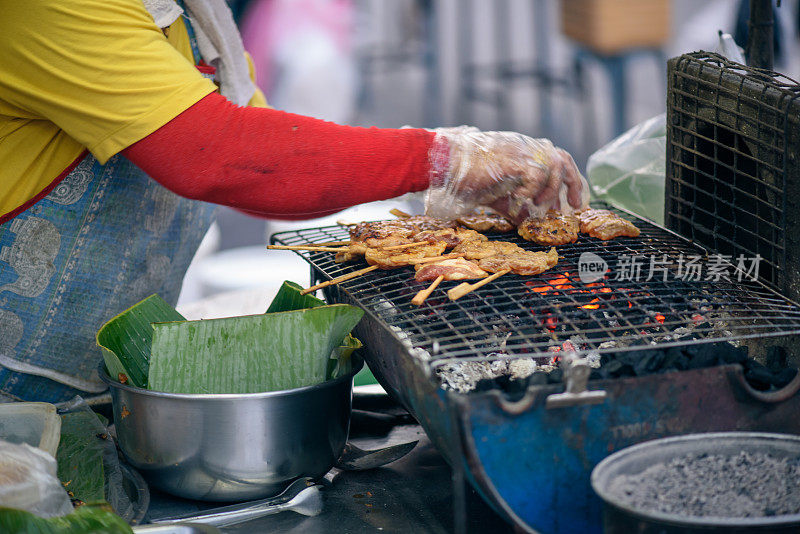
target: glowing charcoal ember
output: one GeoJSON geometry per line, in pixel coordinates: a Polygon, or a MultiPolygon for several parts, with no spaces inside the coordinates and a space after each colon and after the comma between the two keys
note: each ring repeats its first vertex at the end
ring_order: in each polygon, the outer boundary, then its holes
{"type": "Polygon", "coordinates": [[[600,308],[600,303],[599,305],[600,299],[598,298],[594,298],[589,302],[591,303],[581,306],[579,306],[579,308],[584,309],[596,309],[600,308]]]}

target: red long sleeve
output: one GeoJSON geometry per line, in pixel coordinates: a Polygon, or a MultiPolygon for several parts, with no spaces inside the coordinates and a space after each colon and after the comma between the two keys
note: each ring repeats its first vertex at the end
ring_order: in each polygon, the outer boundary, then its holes
{"type": "Polygon", "coordinates": [[[343,126],[316,119],[264,108],[245,108],[234,105],[218,94],[210,94],[153,133],[124,150],[123,154],[161,184],[181,196],[226,205],[247,212],[275,218],[312,218],[332,213],[356,204],[395,197],[408,192],[427,189],[429,177],[428,152],[434,136],[432,132],[416,129],[384,129],[343,126]]]}

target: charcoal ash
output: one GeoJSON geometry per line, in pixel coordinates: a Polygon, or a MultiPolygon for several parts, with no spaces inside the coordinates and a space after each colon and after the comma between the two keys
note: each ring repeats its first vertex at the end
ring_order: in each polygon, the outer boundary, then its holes
{"type": "Polygon", "coordinates": [[[676,458],[656,464],[637,474],[620,475],[611,481],[608,488],[609,494],[639,511],[659,512],[694,517],[742,518],[747,517],[765,517],[800,513],[800,458],[777,458],[765,453],[742,451],[734,455],[697,453],[676,458]]]}
{"type": "Polygon", "coordinates": [[[494,360],[492,361],[469,361],[448,363],[436,369],[436,374],[442,387],[446,390],[452,390],[462,393],[467,393],[476,389],[477,385],[483,381],[491,381],[503,377],[509,378],[508,360],[494,360]]]}
{"type": "MultiPolygon", "coordinates": [[[[589,380],[616,379],[706,368],[731,364],[743,365],[745,379],[756,390],[767,392],[785,387],[796,375],[798,371],[795,367],[785,367],[786,358],[773,358],[769,367],[748,356],[747,346],[737,346],[729,342],[699,343],[665,349],[652,349],[606,353],[599,356],[591,353],[584,355],[592,369],[589,380]]],[[[512,401],[529,387],[548,384],[559,384],[563,382],[563,373],[557,360],[559,351],[555,351],[552,359],[530,358],[481,362],[454,362],[437,371],[442,387],[463,393],[496,389],[505,393],[512,401]]],[[[568,341],[563,345],[571,346],[568,341]]]]}
{"type": "Polygon", "coordinates": [[[545,373],[553,372],[556,368],[554,364],[540,362],[533,358],[521,358],[505,359],[506,354],[498,353],[491,353],[486,358],[502,358],[482,361],[451,362],[436,369],[437,378],[444,389],[465,393],[490,389],[490,384],[494,387],[495,383],[506,390],[513,390],[519,385],[527,388],[527,379],[536,372],[545,373]]]}

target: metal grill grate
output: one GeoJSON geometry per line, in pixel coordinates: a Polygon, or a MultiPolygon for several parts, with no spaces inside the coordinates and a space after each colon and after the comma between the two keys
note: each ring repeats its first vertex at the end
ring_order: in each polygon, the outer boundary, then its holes
{"type": "Polygon", "coordinates": [[[782,75],[729,62],[717,54],[698,52],[671,59],[668,66],[666,226],[714,251],[728,255],[762,256],[763,260],[761,272],[762,280],[793,297],[798,295],[789,287],[796,274],[796,260],[786,219],[796,219],[794,201],[796,185],[786,180],[799,175],[795,156],[800,150],[798,134],[800,111],[800,86],[793,80],[782,75]]]}
{"type": "MultiPolygon", "coordinates": [[[[339,285],[349,301],[364,308],[378,323],[408,344],[413,351],[434,367],[454,361],[527,357],[552,357],[551,350],[567,341],[580,342],[582,348],[602,353],[681,345],[690,342],[709,342],[760,337],[772,337],[800,333],[800,308],[772,290],[756,282],[737,282],[737,274],[730,270],[732,282],[707,280],[692,281],[677,279],[679,259],[697,255],[701,265],[708,266],[713,257],[672,232],[640,219],[636,223],[642,231],[640,238],[622,238],[605,242],[582,236],[577,243],[558,248],[561,259],[556,267],[538,276],[524,277],[508,274],[452,303],[444,293],[458,282],[444,282],[420,308],[411,304],[412,296],[429,284],[415,281],[410,267],[387,271],[377,270],[339,285]],[[586,252],[594,253],[607,262],[612,271],[593,285],[581,283],[578,273],[579,257],[586,252]],[[614,272],[619,257],[641,257],[642,277],[637,280],[615,280],[614,272]],[[651,256],[668,263],[666,281],[662,272],[646,281],[651,256]],[[691,338],[681,336],[690,331],[691,338]]],[[[275,234],[272,239],[275,243],[294,245],[348,239],[347,228],[327,227],[275,234]]],[[[325,280],[363,268],[364,262],[335,264],[332,252],[299,252],[325,280]]],[[[544,249],[509,233],[492,239],[514,241],[528,250],[544,249]]],[[[634,215],[620,211],[626,218],[635,219],[634,215]]]]}

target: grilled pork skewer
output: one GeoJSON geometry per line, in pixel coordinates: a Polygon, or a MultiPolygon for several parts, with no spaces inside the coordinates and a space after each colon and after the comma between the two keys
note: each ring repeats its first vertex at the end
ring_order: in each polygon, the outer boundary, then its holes
{"type": "Polygon", "coordinates": [[[452,221],[439,221],[425,217],[409,217],[404,220],[379,221],[361,223],[350,230],[351,238],[349,248],[336,253],[335,261],[339,263],[356,260],[370,249],[395,250],[413,247],[418,244],[444,242],[447,248],[451,248],[461,243],[472,240],[487,240],[486,236],[472,230],[454,227],[452,221]]]}
{"type": "MultiPolygon", "coordinates": [[[[513,231],[515,227],[513,223],[504,217],[496,213],[486,212],[483,208],[479,212],[455,219],[458,224],[472,230],[479,232],[490,232],[505,233],[513,231]]],[[[411,215],[395,208],[389,212],[399,218],[403,219],[412,217],[411,215]]]]}
{"type": "Polygon", "coordinates": [[[415,278],[418,281],[425,281],[433,279],[433,283],[426,289],[420,291],[412,300],[411,303],[420,306],[439,284],[442,280],[459,280],[483,278],[489,274],[478,267],[475,263],[459,257],[457,258],[427,263],[414,266],[417,271],[415,278]]]}
{"type": "Polygon", "coordinates": [[[414,238],[418,241],[439,242],[444,242],[448,248],[452,248],[466,242],[473,241],[489,241],[485,235],[481,234],[474,230],[462,228],[446,228],[439,230],[426,230],[415,234],[414,238]]]}
{"type": "MultiPolygon", "coordinates": [[[[429,244],[429,241],[425,240],[418,240],[408,243],[402,244],[385,247],[380,247],[383,251],[390,250],[397,250],[404,249],[412,247],[419,245],[429,244]]],[[[416,235],[414,239],[419,239],[416,235]]]]}
{"type": "Polygon", "coordinates": [[[408,248],[402,251],[397,251],[371,248],[366,251],[364,257],[368,264],[377,266],[382,269],[392,269],[409,265],[415,260],[432,257],[438,257],[442,255],[446,248],[445,243],[436,243],[432,244],[426,243],[408,248]]]}
{"type": "Polygon", "coordinates": [[[489,274],[476,264],[461,257],[438,261],[433,261],[423,264],[414,266],[416,271],[415,280],[420,281],[426,281],[435,279],[439,276],[444,276],[449,281],[484,278],[489,274]]]}
{"type": "Polygon", "coordinates": [[[509,270],[515,274],[523,276],[530,276],[539,274],[553,267],[557,264],[559,257],[555,248],[551,248],[548,252],[523,250],[519,252],[507,254],[500,254],[483,258],[476,262],[479,267],[489,272],[497,272],[505,270],[509,270]]]}
{"type": "MultiPolygon", "coordinates": [[[[300,294],[304,295],[313,291],[349,280],[372,271],[379,269],[385,270],[412,265],[416,265],[459,257],[455,254],[431,256],[431,257],[419,256],[419,251],[416,253],[406,253],[393,256],[384,253],[385,257],[377,254],[372,258],[375,263],[363,269],[329,280],[308,288],[301,291],[300,294]]],[[[435,250],[444,251],[443,245],[438,245],[435,250]]]]}
{"type": "Polygon", "coordinates": [[[448,298],[454,301],[509,272],[525,276],[540,274],[556,265],[558,260],[558,255],[555,248],[551,248],[547,253],[539,251],[528,251],[523,249],[519,252],[507,254],[499,254],[482,258],[476,262],[479,267],[494,274],[474,284],[463,283],[448,291],[448,298]]]}
{"type": "Polygon", "coordinates": [[[469,241],[457,245],[453,250],[454,253],[459,253],[469,260],[476,260],[501,254],[510,254],[525,251],[514,243],[503,241],[469,241]]]}

